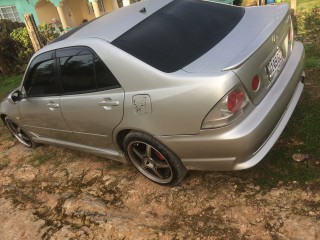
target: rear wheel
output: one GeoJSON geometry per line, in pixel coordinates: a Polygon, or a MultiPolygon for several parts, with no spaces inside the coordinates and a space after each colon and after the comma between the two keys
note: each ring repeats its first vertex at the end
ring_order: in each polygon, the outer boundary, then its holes
{"type": "Polygon", "coordinates": [[[140,172],[146,177],[151,180],[161,185],[168,185],[173,186],[178,184],[186,176],[187,171],[179,158],[169,149],[157,140],[150,136],[141,132],[131,131],[125,138],[124,142],[124,146],[127,158],[130,159],[133,164],[137,169],[140,172]]]}
{"type": "Polygon", "coordinates": [[[29,136],[26,131],[21,128],[20,126],[10,119],[11,118],[6,117],[5,119],[5,123],[8,128],[14,137],[21,143],[25,146],[29,148],[33,148],[37,146],[29,136]]]}

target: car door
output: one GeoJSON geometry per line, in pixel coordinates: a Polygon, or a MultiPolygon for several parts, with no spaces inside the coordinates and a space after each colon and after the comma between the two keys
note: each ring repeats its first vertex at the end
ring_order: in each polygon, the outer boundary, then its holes
{"type": "Polygon", "coordinates": [[[19,102],[19,110],[22,118],[23,126],[32,133],[40,137],[63,140],[67,140],[71,132],[64,119],[60,110],[60,87],[57,74],[56,60],[54,57],[54,51],[50,51],[36,57],[30,64],[26,74],[23,86],[23,89],[25,97],[19,102]]]}
{"type": "Polygon", "coordinates": [[[104,63],[91,49],[83,47],[65,48],[57,51],[57,57],[60,69],[60,75],[63,92],[60,101],[62,114],[68,125],[72,131],[74,136],[74,141],[80,144],[101,148],[114,148],[112,137],[113,129],[121,122],[123,115],[123,110],[124,92],[111,72],[104,63]]]}

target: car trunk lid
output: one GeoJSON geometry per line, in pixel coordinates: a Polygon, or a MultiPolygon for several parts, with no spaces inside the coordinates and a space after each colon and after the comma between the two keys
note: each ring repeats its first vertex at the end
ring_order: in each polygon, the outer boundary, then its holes
{"type": "Polygon", "coordinates": [[[201,57],[189,65],[182,69],[188,72],[196,72],[200,73],[217,72],[232,70],[239,78],[245,87],[254,104],[258,104],[272,85],[281,71],[290,52],[290,46],[288,36],[289,29],[291,29],[291,23],[289,9],[288,5],[281,5],[279,6],[274,6],[254,7],[246,8],[244,16],[235,29],[217,45],[201,57]],[[252,88],[252,81],[255,76],[260,77],[260,84],[255,92],[252,88]],[[277,61],[281,61],[279,64],[277,61]]]}

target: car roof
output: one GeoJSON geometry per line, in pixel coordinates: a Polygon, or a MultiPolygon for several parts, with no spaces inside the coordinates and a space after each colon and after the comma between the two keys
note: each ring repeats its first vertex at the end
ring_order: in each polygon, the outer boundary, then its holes
{"type": "Polygon", "coordinates": [[[105,15],[92,21],[83,24],[58,38],[42,50],[40,52],[71,45],[80,40],[101,39],[107,41],[118,48],[128,53],[136,58],[161,71],[169,73],[182,69],[199,58],[211,49],[230,33],[242,18],[245,11],[243,8],[223,4],[204,1],[192,0],[147,0],[129,6],[105,15]]]}
{"type": "Polygon", "coordinates": [[[54,40],[52,43],[54,43],[65,40],[68,41],[73,41],[74,39],[89,38],[100,38],[106,40],[110,42],[117,38],[124,33],[160,9],[164,6],[173,1],[171,0],[147,0],[127,6],[90,21],[85,23],[61,36],[54,40]]]}

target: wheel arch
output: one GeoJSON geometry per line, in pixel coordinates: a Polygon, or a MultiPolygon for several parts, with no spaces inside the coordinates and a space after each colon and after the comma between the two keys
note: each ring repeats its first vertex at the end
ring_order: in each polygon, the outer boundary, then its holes
{"type": "Polygon", "coordinates": [[[2,114],[1,113],[0,117],[4,124],[5,124],[5,119],[7,116],[8,115],[2,114]]]}
{"type": "Polygon", "coordinates": [[[165,145],[164,143],[163,143],[157,138],[153,135],[148,132],[144,131],[140,129],[137,129],[132,128],[128,129],[122,129],[116,133],[115,140],[116,145],[123,153],[125,150],[123,145],[125,137],[131,132],[133,131],[143,133],[148,135],[156,139],[161,142],[161,143],[165,145]]]}
{"type": "Polygon", "coordinates": [[[123,152],[125,151],[124,148],[123,143],[125,138],[129,132],[133,131],[133,129],[123,129],[119,131],[116,135],[116,144],[119,149],[123,152]]]}

